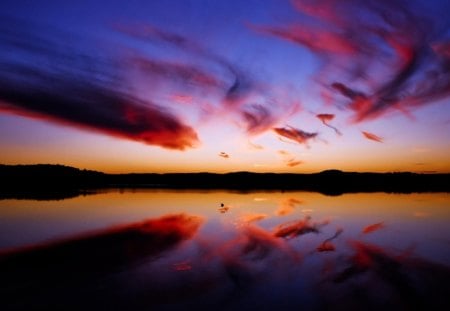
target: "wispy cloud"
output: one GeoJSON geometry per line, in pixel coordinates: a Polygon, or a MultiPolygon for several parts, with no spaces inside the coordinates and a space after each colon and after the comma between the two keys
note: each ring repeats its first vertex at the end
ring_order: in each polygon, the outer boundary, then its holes
{"type": "Polygon", "coordinates": [[[362,133],[364,137],[370,140],[371,140],[382,143],[383,142],[383,138],[380,137],[372,133],[364,131],[360,132],[362,133]]]}
{"type": "MultiPolygon", "coordinates": [[[[0,90],[1,110],[83,129],[117,137],[134,140],[171,149],[183,150],[197,146],[199,139],[195,129],[182,118],[178,104],[188,104],[193,114],[214,115],[228,114],[244,129],[245,134],[252,135],[263,133],[298,110],[298,102],[280,98],[273,93],[269,84],[264,86],[249,73],[230,62],[226,58],[211,51],[192,38],[148,25],[137,27],[118,26],[114,29],[142,43],[170,48],[189,56],[182,60],[152,56],[143,49],[128,46],[126,41],[113,43],[128,52],[118,54],[111,51],[93,52],[75,40],[64,41],[62,37],[70,37],[48,27],[12,21],[0,24],[2,45],[17,54],[24,55],[22,60],[14,57],[10,53],[0,52],[0,90]]],[[[87,37],[88,43],[95,45],[95,41],[87,37]]]]}
{"type": "Polygon", "coordinates": [[[248,148],[254,150],[263,150],[264,148],[265,147],[259,144],[253,143],[255,142],[248,141],[248,148]]]}
{"type": "Polygon", "coordinates": [[[329,124],[335,117],[335,115],[333,114],[317,114],[316,116],[323,124],[332,129],[336,132],[337,135],[342,135],[342,133],[335,127],[329,124]]]}
{"type": "Polygon", "coordinates": [[[294,167],[304,163],[304,162],[300,160],[297,160],[294,158],[290,159],[286,162],[286,165],[290,167],[294,167]]]}
{"type": "Polygon", "coordinates": [[[370,225],[369,225],[363,228],[362,233],[366,234],[374,232],[379,230],[385,228],[385,226],[383,222],[379,222],[381,223],[377,223],[370,225]]]}
{"type": "Polygon", "coordinates": [[[294,141],[300,144],[307,144],[308,141],[313,138],[317,137],[318,133],[313,132],[313,133],[306,132],[302,130],[289,126],[288,127],[278,128],[273,128],[274,132],[281,136],[293,141],[294,141]]]}
{"type": "Polygon", "coordinates": [[[224,152],[220,152],[219,155],[220,157],[225,158],[229,158],[230,157],[229,154],[228,154],[224,152]]]}
{"type": "MultiPolygon", "coordinates": [[[[187,36],[160,29],[150,25],[145,24],[134,27],[122,25],[115,27],[120,31],[139,40],[158,45],[162,44],[188,54],[190,58],[195,59],[196,67],[181,67],[180,65],[160,68],[152,63],[150,68],[152,72],[156,71],[161,74],[177,77],[181,76],[185,80],[192,82],[197,85],[202,84],[204,95],[205,89],[222,105],[210,107],[210,111],[217,112],[221,115],[226,113],[236,117],[236,123],[240,124],[248,135],[257,135],[269,130],[278,123],[299,110],[299,102],[282,97],[274,92],[271,85],[261,82],[249,72],[235,65],[222,56],[212,51],[195,39],[187,36]],[[202,71],[198,68],[199,64],[203,67],[202,71]]],[[[202,94],[196,100],[201,101],[202,94]]]]}
{"type": "MultiPolygon", "coordinates": [[[[27,29],[14,30],[1,24],[2,34],[0,38],[8,49],[18,54],[25,55],[19,60],[4,52],[0,53],[0,90],[1,110],[22,115],[31,116],[42,120],[54,122],[121,138],[129,139],[170,149],[184,150],[196,146],[199,140],[195,130],[172,112],[149,99],[129,91],[124,70],[111,56],[95,56],[74,45],[69,49],[58,42],[65,42],[55,30],[46,29],[40,33],[35,29],[27,29]],[[49,42],[48,46],[43,47],[41,42],[49,42]]],[[[174,72],[188,79],[199,81],[207,80],[200,73],[181,67],[154,65],[155,70],[174,72]]]]}
{"type": "MultiPolygon", "coordinates": [[[[291,2],[298,13],[298,22],[280,26],[254,25],[250,26],[255,32],[268,35],[291,42],[307,49],[316,55],[324,65],[317,74],[316,79],[326,90],[333,89],[346,98],[345,106],[354,112],[352,119],[357,122],[380,117],[386,113],[395,110],[406,112],[410,109],[424,105],[450,96],[450,75],[448,69],[450,58],[448,38],[442,30],[444,26],[441,21],[448,20],[448,14],[436,17],[429,11],[418,4],[400,0],[392,1],[336,1],[332,0],[304,1],[295,0],[291,2]]],[[[328,98],[327,102],[340,102],[336,100],[328,98]]],[[[328,92],[321,92],[329,96],[333,95],[328,92]]]]}

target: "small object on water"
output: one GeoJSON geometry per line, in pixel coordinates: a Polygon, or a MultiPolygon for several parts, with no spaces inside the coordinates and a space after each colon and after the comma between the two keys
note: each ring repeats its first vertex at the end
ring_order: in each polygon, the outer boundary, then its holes
{"type": "Polygon", "coordinates": [[[222,212],[222,214],[228,211],[229,209],[229,207],[224,205],[224,203],[221,203],[220,206],[220,208],[218,209],[221,214],[222,212]]]}

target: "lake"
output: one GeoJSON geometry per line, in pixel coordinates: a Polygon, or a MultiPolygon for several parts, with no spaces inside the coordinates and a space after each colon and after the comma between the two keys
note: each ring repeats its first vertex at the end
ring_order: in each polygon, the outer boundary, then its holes
{"type": "Polygon", "coordinates": [[[402,309],[431,309],[449,306],[450,256],[450,193],[414,193],[410,194],[362,193],[331,196],[310,192],[252,192],[133,189],[101,191],[97,193],[61,200],[30,200],[0,199],[0,293],[2,310],[64,309],[172,310],[202,308],[213,308],[217,310],[267,310],[272,309],[341,310],[391,308],[402,309]]]}

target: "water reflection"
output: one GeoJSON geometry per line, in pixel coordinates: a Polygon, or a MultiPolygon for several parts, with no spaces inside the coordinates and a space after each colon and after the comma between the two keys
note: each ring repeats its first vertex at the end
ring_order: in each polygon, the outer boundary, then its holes
{"type": "Polygon", "coordinates": [[[0,259],[0,304],[1,310],[54,309],[69,308],[76,309],[120,309],[135,310],[148,309],[167,310],[209,308],[221,310],[277,309],[348,310],[384,308],[411,309],[445,309],[449,307],[448,283],[450,279],[450,194],[352,194],[336,197],[327,197],[316,193],[298,192],[283,193],[277,192],[240,193],[226,192],[186,192],[137,190],[132,192],[108,192],[56,202],[0,200],[2,248],[0,259]],[[22,230],[33,233],[32,237],[21,234],[22,230]]]}

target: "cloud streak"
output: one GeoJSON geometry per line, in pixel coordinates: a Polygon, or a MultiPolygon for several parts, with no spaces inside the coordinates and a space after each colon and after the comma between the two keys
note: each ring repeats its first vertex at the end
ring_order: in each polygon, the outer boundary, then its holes
{"type": "Polygon", "coordinates": [[[364,131],[360,132],[362,133],[364,137],[370,140],[382,143],[383,142],[383,138],[380,137],[372,133],[364,131]]]}
{"type": "MultiPolygon", "coordinates": [[[[7,53],[0,53],[0,109],[5,112],[34,117],[41,120],[53,122],[121,138],[133,140],[170,149],[181,150],[194,147],[199,143],[197,132],[169,110],[157,104],[150,99],[138,96],[129,90],[123,69],[113,58],[105,55],[97,58],[76,47],[71,47],[70,51],[64,52],[65,48],[57,43],[59,37],[53,31],[54,37],[49,38],[26,29],[22,35],[5,28],[1,39],[6,47],[18,54],[26,55],[19,61],[7,53]],[[51,41],[51,45],[45,49],[41,47],[41,41],[51,41]]],[[[196,72],[192,73],[183,68],[164,66],[165,72],[174,72],[186,79],[201,81],[207,79],[196,72]]],[[[152,69],[162,71],[163,66],[154,65],[152,69]]]]}
{"type": "Polygon", "coordinates": [[[228,159],[230,157],[229,154],[228,154],[225,152],[220,152],[219,155],[220,157],[228,159]]]}
{"type": "Polygon", "coordinates": [[[280,128],[273,128],[274,132],[281,136],[293,141],[294,141],[300,144],[307,144],[308,141],[317,137],[318,133],[314,132],[313,133],[307,132],[304,131],[290,126],[286,127],[280,128]]]}
{"type": "Polygon", "coordinates": [[[294,158],[290,159],[286,162],[287,167],[288,166],[289,167],[294,167],[304,163],[304,162],[300,160],[297,160],[294,158]]]}
{"type": "Polygon", "coordinates": [[[108,51],[103,45],[101,51],[93,51],[90,47],[98,43],[87,36],[83,44],[76,39],[62,40],[67,37],[74,38],[74,34],[65,34],[51,28],[13,20],[1,22],[0,43],[14,53],[0,52],[0,98],[2,111],[36,118],[120,138],[128,139],[175,150],[185,150],[199,145],[198,133],[184,118],[199,115],[207,118],[227,114],[249,136],[261,134],[298,111],[299,103],[286,97],[281,89],[277,94],[271,85],[259,81],[249,71],[239,67],[195,40],[192,35],[186,36],[145,24],[134,27],[123,25],[115,25],[115,31],[126,36],[126,40],[107,43],[116,47],[108,51]],[[185,56],[174,59],[161,53],[168,50],[185,56]],[[147,51],[147,45],[160,50],[157,57],[147,51]],[[18,59],[11,54],[21,55],[18,59]],[[189,114],[184,113],[189,108],[189,114]]]}
{"type": "Polygon", "coordinates": [[[329,124],[335,117],[335,115],[333,114],[317,114],[316,117],[326,126],[332,129],[336,132],[337,135],[342,135],[342,133],[335,127],[329,124]]]}
{"type": "Polygon", "coordinates": [[[385,228],[385,226],[383,222],[379,222],[381,223],[377,223],[370,225],[369,225],[363,228],[362,233],[365,234],[371,233],[379,230],[385,228]]]}
{"type": "MultiPolygon", "coordinates": [[[[255,32],[278,38],[308,49],[322,61],[323,66],[314,78],[325,90],[330,89],[347,98],[343,106],[353,111],[352,121],[359,122],[376,118],[395,110],[406,111],[450,96],[450,75],[449,66],[450,62],[448,38],[441,21],[448,20],[448,13],[436,16],[419,4],[401,0],[389,1],[378,1],[372,0],[360,2],[348,0],[342,1],[325,0],[315,1],[296,1],[291,1],[298,14],[297,22],[280,26],[250,26],[255,32]]],[[[340,101],[337,96],[334,101],[340,101]]]]}
{"type": "Polygon", "coordinates": [[[9,85],[7,81],[1,80],[0,95],[5,104],[0,104],[0,110],[20,115],[32,116],[38,119],[101,133],[111,136],[133,140],[170,149],[184,150],[193,147],[199,143],[198,137],[194,129],[184,124],[175,117],[160,107],[152,104],[137,101],[132,102],[130,98],[126,99],[118,94],[111,93],[106,94],[99,90],[88,88],[80,90],[89,93],[89,98],[77,98],[76,94],[80,95],[73,81],[68,82],[66,91],[58,94],[54,91],[40,91],[37,87],[34,91],[28,86],[26,92],[19,86],[9,85]],[[91,104],[92,99],[97,105],[91,104]]]}
{"type": "MultiPolygon", "coordinates": [[[[237,123],[242,126],[248,135],[257,135],[269,130],[282,120],[297,112],[299,108],[299,103],[274,93],[271,86],[257,80],[251,73],[235,65],[222,56],[207,48],[197,40],[187,36],[156,28],[147,24],[131,27],[122,25],[115,28],[119,31],[141,41],[151,43],[155,45],[165,45],[185,54],[196,61],[196,66],[200,65],[207,70],[202,72],[197,68],[171,68],[176,72],[189,79],[183,80],[194,80],[197,86],[201,83],[203,94],[196,99],[200,101],[205,92],[216,99],[221,105],[220,107],[212,106],[211,111],[222,114],[227,113],[237,118],[237,123]]],[[[165,69],[156,68],[159,73],[167,74],[165,69]]],[[[156,71],[150,67],[151,72],[156,71]]]]}

